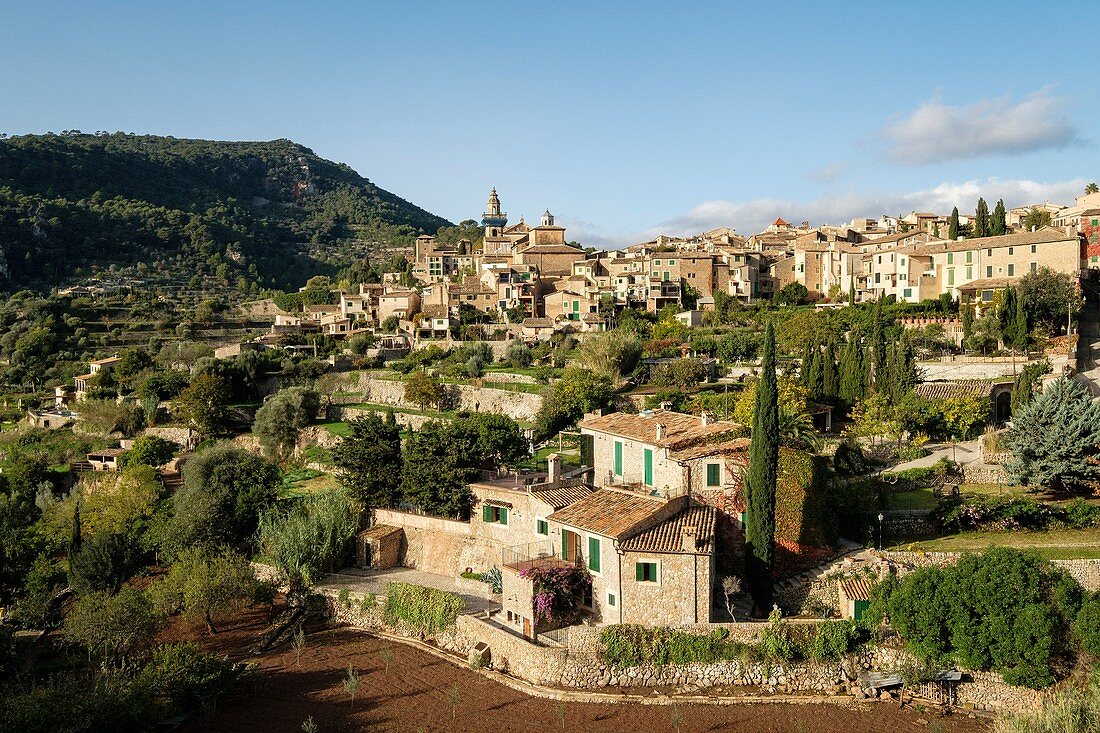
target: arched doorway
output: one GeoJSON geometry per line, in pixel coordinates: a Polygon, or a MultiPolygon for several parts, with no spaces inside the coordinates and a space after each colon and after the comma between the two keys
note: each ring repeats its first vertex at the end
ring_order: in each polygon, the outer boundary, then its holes
{"type": "Polygon", "coordinates": [[[997,394],[995,401],[995,419],[998,424],[1003,423],[1011,418],[1011,392],[1006,390],[997,394]]]}

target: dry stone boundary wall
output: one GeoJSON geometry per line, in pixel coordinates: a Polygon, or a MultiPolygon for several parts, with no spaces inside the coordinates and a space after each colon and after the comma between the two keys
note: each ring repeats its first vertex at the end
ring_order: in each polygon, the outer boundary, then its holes
{"type": "MultiPolygon", "coordinates": [[[[476,645],[488,645],[490,667],[536,685],[581,690],[598,690],[610,687],[629,688],[673,687],[685,691],[731,686],[753,687],[776,693],[808,693],[864,696],[857,681],[861,671],[895,671],[907,661],[905,652],[889,647],[876,647],[835,663],[802,662],[790,664],[726,661],[720,663],[616,668],[602,663],[598,627],[571,627],[563,645],[536,645],[491,622],[484,614],[459,616],[454,627],[430,639],[441,649],[467,658],[476,645]]],[[[1007,711],[1034,708],[1043,697],[1043,693],[1007,685],[995,673],[971,673],[957,688],[957,704],[965,708],[990,711],[1007,711]]],[[[384,597],[323,588],[333,620],[356,627],[414,638],[424,638],[415,631],[387,626],[383,618],[384,597]]],[[[732,638],[747,642],[755,641],[767,626],[764,622],[684,626],[684,631],[711,631],[717,627],[729,629],[732,638]]]]}

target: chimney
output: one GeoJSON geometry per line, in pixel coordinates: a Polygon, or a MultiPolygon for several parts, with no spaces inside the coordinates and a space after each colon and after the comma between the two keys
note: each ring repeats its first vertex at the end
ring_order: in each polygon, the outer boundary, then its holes
{"type": "Polygon", "coordinates": [[[696,527],[692,526],[684,526],[682,529],[682,547],[683,551],[691,553],[697,552],[696,533],[696,527]]]}
{"type": "Polygon", "coordinates": [[[548,469],[547,483],[552,484],[556,484],[560,482],[562,477],[562,460],[560,454],[554,453],[547,456],[547,471],[548,469]]]}
{"type": "Polygon", "coordinates": [[[701,424],[704,428],[712,422],[710,413],[705,410],[701,412],[701,424]]]}
{"type": "Polygon", "coordinates": [[[673,403],[670,401],[662,401],[659,406],[661,410],[667,411],[671,411],[673,407],[673,403]]]}
{"type": "Polygon", "coordinates": [[[658,423],[656,426],[656,440],[659,441],[664,440],[666,433],[666,425],[658,423]]]}

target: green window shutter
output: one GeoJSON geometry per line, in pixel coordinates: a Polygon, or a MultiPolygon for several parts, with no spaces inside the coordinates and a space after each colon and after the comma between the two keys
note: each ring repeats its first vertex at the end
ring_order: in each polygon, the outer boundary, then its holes
{"type": "Polygon", "coordinates": [[[644,451],[644,482],[646,486],[653,486],[653,453],[652,449],[646,448],[644,451]]]}
{"type": "Polygon", "coordinates": [[[636,563],[636,581],[640,582],[644,581],[645,572],[644,563],[636,563]]]}
{"type": "Polygon", "coordinates": [[[569,536],[571,533],[567,530],[563,529],[561,534],[562,544],[562,559],[569,560],[569,536]]]}
{"type": "Polygon", "coordinates": [[[499,509],[499,520],[500,524],[504,525],[508,525],[508,509],[503,507],[499,509]]]}
{"type": "Polygon", "coordinates": [[[492,507],[487,504],[483,505],[483,522],[487,523],[492,522],[492,507]]]}
{"type": "Polygon", "coordinates": [[[720,464],[707,464],[706,468],[707,470],[707,486],[720,486],[720,464]]]}
{"type": "Polygon", "coordinates": [[[589,561],[589,569],[595,572],[600,572],[601,567],[600,546],[600,539],[593,537],[589,537],[588,547],[589,561]]]}
{"type": "Polygon", "coordinates": [[[614,445],[614,463],[615,475],[622,476],[623,470],[623,444],[617,440],[614,445]]]}
{"type": "Polygon", "coordinates": [[[548,523],[544,520],[537,520],[536,525],[536,530],[537,534],[544,535],[548,535],[548,523]]]}

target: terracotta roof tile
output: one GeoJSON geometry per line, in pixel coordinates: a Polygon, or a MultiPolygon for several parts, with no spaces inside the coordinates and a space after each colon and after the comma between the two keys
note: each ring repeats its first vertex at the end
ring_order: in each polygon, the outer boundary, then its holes
{"type": "Polygon", "coordinates": [[[701,417],[665,410],[651,410],[636,414],[618,412],[602,416],[584,419],[579,423],[579,427],[612,434],[662,447],[674,448],[683,447],[705,440],[715,440],[724,435],[730,435],[741,431],[742,426],[736,422],[715,420],[704,426],[701,417]],[[664,439],[657,440],[657,425],[663,425],[665,429],[664,439]]]}
{"type": "Polygon", "coordinates": [[[849,600],[860,600],[865,601],[870,600],[874,585],[873,580],[865,576],[861,576],[840,581],[840,589],[849,600]]]}
{"type": "Polygon", "coordinates": [[[549,519],[564,525],[581,529],[608,537],[619,538],[663,508],[667,502],[643,495],[602,489],[552,514],[549,519]]]}
{"type": "Polygon", "coordinates": [[[568,506],[578,501],[588,498],[596,490],[587,484],[578,484],[570,486],[559,486],[543,489],[533,489],[530,495],[558,510],[568,506]]]}
{"type": "Polygon", "coordinates": [[[989,397],[994,383],[978,380],[962,380],[953,382],[942,381],[938,382],[924,382],[916,385],[915,390],[920,397],[927,399],[946,399],[964,397],[989,397]]]}
{"type": "Polygon", "coordinates": [[[751,442],[748,436],[731,440],[714,443],[706,443],[671,452],[669,457],[679,461],[696,459],[714,455],[723,455],[733,453],[743,453],[748,451],[751,442]]]}
{"type": "Polygon", "coordinates": [[[665,521],[623,541],[621,545],[624,550],[649,552],[684,553],[683,533],[684,527],[693,527],[695,531],[695,553],[708,554],[713,551],[717,514],[715,508],[708,506],[693,506],[687,508],[665,521]]]}

